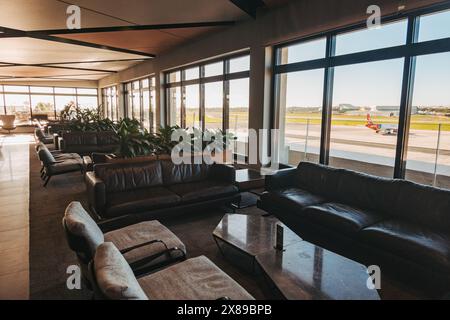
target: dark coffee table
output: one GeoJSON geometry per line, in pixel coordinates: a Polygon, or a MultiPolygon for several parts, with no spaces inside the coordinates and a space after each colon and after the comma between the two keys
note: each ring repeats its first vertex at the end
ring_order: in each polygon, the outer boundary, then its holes
{"type": "Polygon", "coordinates": [[[264,188],[265,184],[265,176],[261,175],[259,171],[250,169],[237,169],[236,172],[236,179],[235,183],[238,187],[240,191],[251,191],[251,190],[264,188]]]}
{"type": "Polygon", "coordinates": [[[234,214],[226,214],[212,234],[220,250],[227,259],[248,271],[262,275],[273,292],[282,298],[296,300],[314,299],[379,300],[378,291],[367,289],[367,268],[361,264],[303,240],[292,231],[273,217],[268,217],[234,214]],[[284,237],[283,250],[274,250],[276,224],[281,224],[284,228],[284,237]]]}

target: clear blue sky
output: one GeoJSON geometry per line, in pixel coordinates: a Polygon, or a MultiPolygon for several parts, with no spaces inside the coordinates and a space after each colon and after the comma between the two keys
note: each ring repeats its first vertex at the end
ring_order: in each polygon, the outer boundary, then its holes
{"type": "MultiPolygon", "coordinates": [[[[385,105],[394,106],[400,104],[400,99],[403,63],[403,59],[392,60],[337,67],[335,73],[333,100],[333,106],[342,103],[349,103],[359,106],[370,106],[385,105]]],[[[419,106],[450,106],[450,53],[442,53],[433,55],[421,56],[417,58],[415,85],[413,104],[419,106]]],[[[339,35],[336,41],[336,54],[339,55],[405,44],[407,24],[405,20],[395,23],[382,25],[379,29],[366,29],[356,32],[339,35]]],[[[313,70],[288,74],[288,85],[287,106],[318,106],[322,105],[323,70],[313,70]]],[[[450,36],[450,10],[442,13],[422,17],[420,23],[419,41],[433,40],[450,36]]],[[[325,49],[325,40],[320,40],[293,46],[288,51],[288,62],[292,62],[323,58],[325,49]]]]}

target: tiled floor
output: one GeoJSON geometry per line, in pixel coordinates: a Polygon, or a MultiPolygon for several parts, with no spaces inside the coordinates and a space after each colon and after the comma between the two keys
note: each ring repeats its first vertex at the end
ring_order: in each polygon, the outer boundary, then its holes
{"type": "Polygon", "coordinates": [[[0,299],[28,299],[29,295],[29,145],[33,140],[31,135],[18,135],[0,135],[0,299]]]}

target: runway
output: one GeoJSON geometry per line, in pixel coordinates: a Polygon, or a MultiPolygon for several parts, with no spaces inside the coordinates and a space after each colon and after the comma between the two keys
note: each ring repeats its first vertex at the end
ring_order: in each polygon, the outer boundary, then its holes
{"type": "MultiPolygon", "coordinates": [[[[330,156],[370,163],[390,166],[394,166],[397,140],[397,135],[383,135],[363,126],[341,126],[333,125],[331,131],[331,135],[330,156]]],[[[426,130],[411,130],[409,137],[409,143],[407,159],[407,169],[431,173],[434,173],[436,160],[437,157],[437,163],[436,170],[437,174],[450,176],[450,131],[441,131],[439,146],[439,152],[437,152],[438,140],[438,131],[426,130]]],[[[320,125],[311,125],[307,128],[306,124],[287,124],[285,131],[285,145],[289,147],[291,151],[304,152],[318,154],[320,143],[320,125]]]]}

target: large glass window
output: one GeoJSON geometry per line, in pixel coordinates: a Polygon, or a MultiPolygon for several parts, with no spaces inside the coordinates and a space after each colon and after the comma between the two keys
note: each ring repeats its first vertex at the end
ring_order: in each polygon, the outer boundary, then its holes
{"type": "MultiPolygon", "coordinates": [[[[126,93],[125,99],[127,106],[127,111],[126,115],[127,117],[136,119],[140,121],[143,127],[152,132],[156,131],[156,121],[155,110],[156,106],[155,99],[155,77],[153,76],[148,77],[133,81],[125,84],[124,86],[126,93]]],[[[178,79],[178,73],[175,72],[170,74],[172,75],[166,80],[170,81],[169,78],[178,79]]]]}
{"type": "Polygon", "coordinates": [[[6,114],[12,115],[16,115],[15,123],[19,125],[22,124],[29,124],[31,119],[30,104],[30,96],[27,94],[5,94],[6,114]]]}
{"type": "Polygon", "coordinates": [[[426,15],[419,17],[420,25],[418,42],[435,40],[450,37],[450,10],[426,15]]]}
{"type": "Polygon", "coordinates": [[[49,119],[54,119],[55,117],[54,99],[53,95],[33,95],[32,93],[31,98],[33,117],[42,115],[48,118],[49,119]]]}
{"type": "Polygon", "coordinates": [[[199,99],[200,91],[198,83],[193,85],[189,85],[185,87],[185,94],[186,116],[186,127],[195,128],[201,128],[200,121],[200,103],[199,99]]]}
{"type": "Polygon", "coordinates": [[[172,126],[179,125],[177,126],[182,126],[181,121],[181,87],[177,86],[179,87],[173,87],[169,89],[168,101],[169,105],[169,109],[170,125],[172,126]]]}
{"type": "Polygon", "coordinates": [[[46,87],[40,86],[23,86],[1,85],[0,101],[4,104],[3,112],[16,115],[16,125],[26,124],[30,124],[33,118],[41,118],[54,119],[58,119],[62,110],[68,105],[78,106],[82,108],[97,108],[98,104],[97,89],[87,88],[46,87]]]}
{"type": "Polygon", "coordinates": [[[278,76],[279,88],[278,101],[279,121],[280,137],[279,150],[281,163],[296,165],[302,161],[319,162],[321,129],[324,71],[322,68],[316,70],[312,70],[281,74],[278,76]]]}
{"type": "Polygon", "coordinates": [[[213,82],[211,83],[206,83],[205,86],[205,129],[223,129],[223,82],[213,82]]]}
{"type": "Polygon", "coordinates": [[[325,37],[320,39],[303,42],[283,47],[279,49],[279,59],[278,64],[288,64],[306,61],[311,60],[320,59],[325,57],[326,41],[325,37]]]}
{"type": "Polygon", "coordinates": [[[447,44],[450,39],[450,11],[433,12],[431,7],[426,14],[421,10],[422,17],[411,12],[408,19],[390,19],[379,28],[367,29],[364,21],[359,29],[346,28],[345,32],[333,31],[313,39],[278,46],[276,52],[275,81],[275,105],[274,126],[280,128],[280,135],[274,156],[285,164],[296,165],[303,160],[318,161],[338,167],[353,169],[381,176],[401,178],[405,177],[418,182],[450,188],[450,134],[450,93],[448,82],[450,71],[450,51],[447,44]],[[437,45],[425,42],[438,39],[437,45]],[[405,130],[405,135],[398,136],[405,130]]]}
{"type": "Polygon", "coordinates": [[[249,79],[247,78],[241,79],[231,80],[229,84],[229,129],[237,138],[234,146],[236,154],[243,155],[248,155],[248,141],[249,119],[249,79]]]}
{"type": "Polygon", "coordinates": [[[378,49],[406,44],[407,24],[407,20],[402,20],[397,22],[386,24],[382,24],[380,28],[363,29],[361,30],[340,34],[336,36],[336,55],[341,55],[378,49]]]}
{"type": "Polygon", "coordinates": [[[406,177],[417,182],[436,185],[441,187],[450,188],[450,94],[448,76],[450,72],[450,52],[417,57],[411,113],[410,127],[407,156],[406,177]]]}
{"type": "Polygon", "coordinates": [[[334,81],[330,155],[330,165],[363,171],[389,177],[393,176],[395,160],[400,105],[400,101],[403,70],[403,58],[394,60],[381,61],[362,64],[342,66],[335,68],[334,81]]]}
{"type": "Polygon", "coordinates": [[[132,83],[132,116],[133,118],[141,121],[141,99],[140,82],[136,81],[132,83]]]}
{"type": "Polygon", "coordinates": [[[166,73],[166,89],[168,120],[171,125],[177,124],[183,127],[216,130],[229,130],[237,136],[238,142],[235,146],[235,152],[246,154],[249,123],[249,83],[250,57],[247,53],[228,57],[220,61],[208,62],[176,71],[166,73]],[[238,146],[242,149],[237,150],[238,146]]]}

